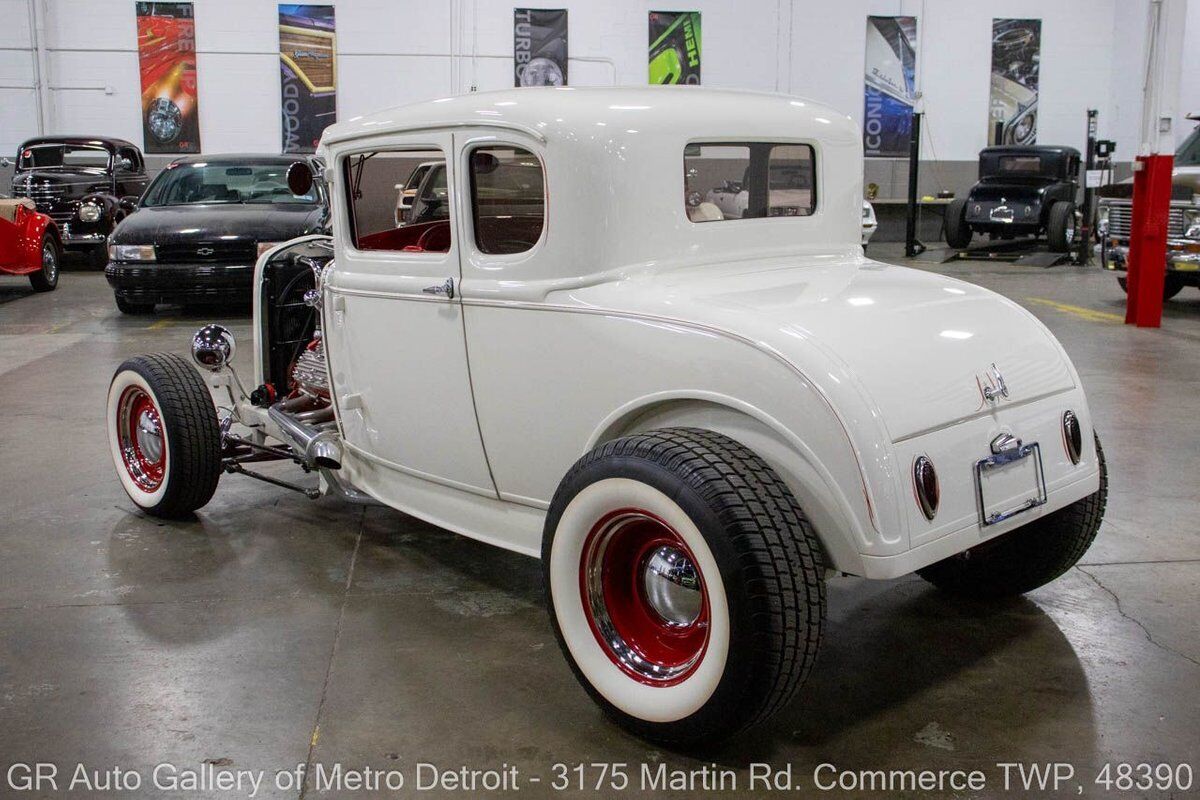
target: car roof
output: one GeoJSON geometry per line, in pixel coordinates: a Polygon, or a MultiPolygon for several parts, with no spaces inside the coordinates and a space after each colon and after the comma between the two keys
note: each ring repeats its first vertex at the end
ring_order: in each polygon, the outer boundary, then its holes
{"type": "Polygon", "coordinates": [[[1029,155],[1052,154],[1064,154],[1079,157],[1081,152],[1074,147],[1047,145],[998,145],[986,147],[980,153],[981,157],[986,154],[1005,155],[1029,155]]]}
{"type": "Polygon", "coordinates": [[[287,165],[299,161],[304,161],[321,163],[321,159],[315,155],[309,154],[248,153],[217,153],[215,154],[189,154],[175,159],[172,163],[183,164],[203,163],[210,164],[243,164],[250,163],[287,165]]]}
{"type": "Polygon", "coordinates": [[[39,146],[64,144],[71,145],[86,145],[99,146],[111,150],[119,148],[128,148],[141,149],[127,140],[117,138],[79,135],[63,135],[61,136],[44,136],[32,138],[22,143],[19,149],[39,146]]]}
{"type": "MultiPolygon", "coordinates": [[[[492,127],[516,129],[543,141],[595,135],[603,126],[610,126],[606,133],[614,139],[644,134],[686,132],[690,136],[704,131],[702,120],[755,121],[769,126],[773,121],[782,132],[790,127],[814,131],[824,125],[831,136],[858,127],[848,116],[832,108],[804,98],[772,93],[684,86],[651,86],[643,87],[528,87],[443,97],[354,117],[326,128],[321,143],[327,144],[388,133],[458,127],[492,127]]],[[[762,125],[744,125],[747,136],[762,125]]]]}

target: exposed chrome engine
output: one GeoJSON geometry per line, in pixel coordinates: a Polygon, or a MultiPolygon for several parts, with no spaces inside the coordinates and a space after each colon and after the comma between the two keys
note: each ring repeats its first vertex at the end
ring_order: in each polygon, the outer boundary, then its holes
{"type": "Polygon", "coordinates": [[[308,396],[328,400],[330,396],[328,372],[324,352],[323,338],[319,329],[312,341],[299,355],[292,370],[291,376],[295,391],[308,396]]]}

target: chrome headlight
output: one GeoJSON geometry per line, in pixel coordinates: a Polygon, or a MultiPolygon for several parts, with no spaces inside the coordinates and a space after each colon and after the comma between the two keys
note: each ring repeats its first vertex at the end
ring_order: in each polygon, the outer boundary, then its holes
{"type": "Polygon", "coordinates": [[[102,210],[99,205],[93,202],[86,202],[81,204],[78,210],[78,216],[81,221],[91,223],[99,221],[102,215],[102,210]]]}
{"type": "Polygon", "coordinates": [[[229,330],[221,325],[211,324],[198,330],[194,335],[191,345],[191,352],[194,362],[203,369],[214,371],[218,371],[233,360],[236,349],[235,341],[229,330]]]}
{"type": "Polygon", "coordinates": [[[155,249],[153,245],[108,245],[109,259],[112,261],[156,261],[155,249]]]}
{"type": "Polygon", "coordinates": [[[1200,239],[1200,222],[1188,226],[1185,232],[1185,237],[1191,239],[1200,239]]]}
{"type": "Polygon", "coordinates": [[[1013,130],[1013,141],[1018,144],[1023,144],[1031,140],[1036,133],[1036,110],[1030,110],[1023,115],[1017,122],[1013,130]]]}
{"type": "Polygon", "coordinates": [[[259,242],[257,245],[257,254],[260,258],[264,253],[280,244],[279,242],[259,242]]]}

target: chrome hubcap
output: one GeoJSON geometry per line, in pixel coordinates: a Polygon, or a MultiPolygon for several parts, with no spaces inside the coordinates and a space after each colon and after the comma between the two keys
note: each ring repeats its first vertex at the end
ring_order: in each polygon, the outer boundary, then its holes
{"type": "Polygon", "coordinates": [[[52,282],[56,278],[57,272],[57,264],[55,251],[52,245],[48,244],[43,251],[42,259],[43,271],[47,279],[52,282]]]}
{"type": "Polygon", "coordinates": [[[152,462],[157,462],[161,459],[163,451],[162,438],[159,420],[150,410],[146,409],[142,411],[138,418],[136,436],[138,446],[147,459],[152,462]]]}
{"type": "Polygon", "coordinates": [[[643,586],[648,604],[669,626],[685,627],[695,622],[700,614],[702,606],[702,596],[699,576],[694,565],[683,551],[670,545],[662,545],[647,558],[643,567],[643,586]]]}

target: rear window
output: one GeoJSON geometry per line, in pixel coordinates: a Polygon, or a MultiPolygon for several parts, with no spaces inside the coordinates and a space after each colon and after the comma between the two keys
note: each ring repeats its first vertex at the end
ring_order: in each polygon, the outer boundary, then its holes
{"type": "Polygon", "coordinates": [[[752,218],[809,216],[815,212],[817,200],[814,150],[810,145],[764,142],[722,143],[689,143],[684,152],[684,200],[689,219],[694,222],[710,222],[752,218]]]}
{"type": "Polygon", "coordinates": [[[1041,169],[1041,159],[1037,156],[1004,156],[999,159],[999,164],[1000,172],[1005,173],[1040,173],[1041,169]]]}

